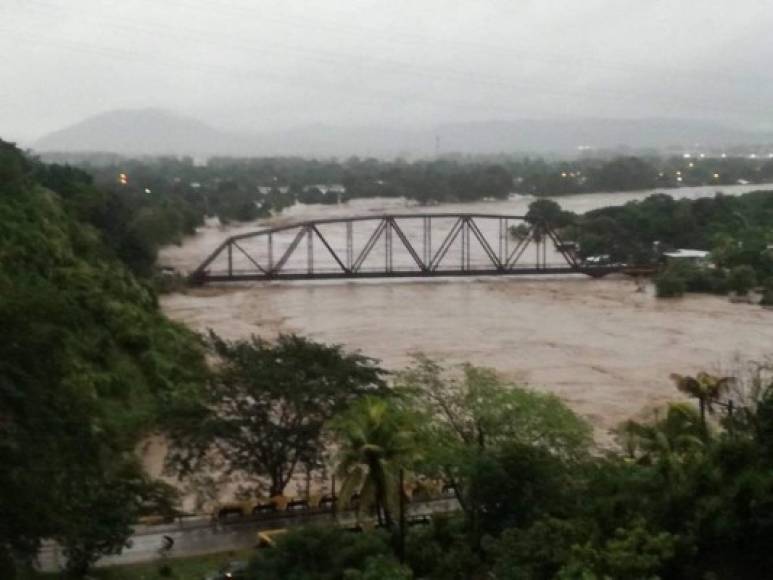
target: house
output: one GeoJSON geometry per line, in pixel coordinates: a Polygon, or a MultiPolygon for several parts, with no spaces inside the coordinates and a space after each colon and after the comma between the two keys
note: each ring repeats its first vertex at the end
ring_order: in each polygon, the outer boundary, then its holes
{"type": "Polygon", "coordinates": [[[695,265],[704,266],[710,265],[710,252],[702,250],[690,249],[678,249],[674,251],[664,252],[663,255],[667,262],[679,262],[690,263],[695,265]]]}

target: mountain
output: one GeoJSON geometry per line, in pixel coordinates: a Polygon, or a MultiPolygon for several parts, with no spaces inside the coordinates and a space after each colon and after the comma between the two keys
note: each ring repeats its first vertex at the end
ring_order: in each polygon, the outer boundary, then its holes
{"type": "Polygon", "coordinates": [[[468,122],[410,129],[395,127],[338,127],[320,124],[260,134],[237,133],[218,130],[198,120],[157,109],[139,109],[108,112],[92,117],[39,139],[32,147],[39,152],[108,152],[126,155],[147,154],[165,154],[265,156],[269,155],[410,157],[431,155],[435,152],[477,154],[518,153],[540,153],[575,154],[581,146],[604,150],[619,149],[712,148],[773,143],[773,135],[742,130],[707,121],[676,119],[558,119],[468,122]]]}
{"type": "Polygon", "coordinates": [[[109,152],[129,155],[138,154],[207,154],[218,151],[237,153],[239,140],[234,136],[218,130],[198,120],[159,109],[136,109],[111,111],[94,116],[40,138],[31,147],[38,152],[109,152]]]}

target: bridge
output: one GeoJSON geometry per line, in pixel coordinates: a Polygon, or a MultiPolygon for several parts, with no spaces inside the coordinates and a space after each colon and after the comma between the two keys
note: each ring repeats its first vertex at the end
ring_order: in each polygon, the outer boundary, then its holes
{"type": "Polygon", "coordinates": [[[294,223],[232,236],[223,241],[189,276],[192,283],[287,280],[517,275],[532,275],[580,273],[596,277],[623,270],[621,265],[595,265],[580,261],[571,243],[564,243],[556,230],[546,223],[530,221],[524,216],[460,213],[418,213],[332,218],[294,223]]]}

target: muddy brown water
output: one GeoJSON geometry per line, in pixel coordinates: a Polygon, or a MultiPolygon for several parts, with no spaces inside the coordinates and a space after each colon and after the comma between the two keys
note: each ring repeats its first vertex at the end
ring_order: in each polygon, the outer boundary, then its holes
{"type": "MultiPolygon", "coordinates": [[[[195,288],[161,297],[164,313],[200,332],[211,329],[227,338],[244,338],[253,333],[269,338],[280,332],[297,332],[317,340],[340,344],[381,360],[386,369],[400,369],[410,362],[410,354],[421,351],[448,364],[467,362],[496,369],[505,377],[560,396],[577,412],[591,421],[600,435],[620,421],[677,396],[668,376],[672,372],[692,373],[726,366],[739,355],[751,359],[767,357],[773,345],[773,313],[752,305],[731,303],[724,297],[695,295],[673,300],[656,300],[651,287],[642,291],[628,277],[612,276],[598,280],[575,275],[554,278],[484,278],[480,279],[261,283],[195,288]]],[[[225,236],[291,220],[415,210],[402,201],[371,199],[338,206],[296,206],[273,220],[224,229],[212,221],[180,246],[163,249],[160,262],[190,272],[225,236]]],[[[531,198],[516,198],[509,201],[428,207],[427,211],[524,214],[531,198]]],[[[556,199],[565,207],[579,212],[643,197],[651,192],[619,194],[593,194],[556,199]]],[[[668,192],[673,196],[690,198],[713,195],[713,188],[687,188],[668,192]]],[[[145,459],[156,472],[163,446],[152,444],[145,459]]],[[[731,195],[765,186],[724,188],[731,195]]]]}

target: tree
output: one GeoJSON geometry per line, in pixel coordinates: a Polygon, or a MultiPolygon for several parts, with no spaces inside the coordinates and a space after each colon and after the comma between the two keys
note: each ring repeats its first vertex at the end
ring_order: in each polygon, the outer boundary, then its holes
{"type": "Polygon", "coordinates": [[[726,393],[734,381],[734,377],[719,377],[704,372],[700,372],[694,377],[687,375],[682,375],[675,373],[670,374],[670,378],[674,383],[678,390],[698,400],[699,404],[701,423],[704,429],[706,428],[706,413],[713,414],[714,410],[714,404],[722,395],[726,393]]]}
{"type": "Polygon", "coordinates": [[[464,365],[461,378],[451,376],[438,364],[422,355],[417,355],[415,364],[399,376],[398,386],[414,396],[416,407],[429,419],[422,423],[421,441],[425,449],[422,470],[441,478],[451,485],[472,530],[472,544],[478,548],[483,517],[483,494],[475,492],[473,483],[486,466],[500,471],[505,449],[523,448],[542,457],[547,455],[570,466],[584,459],[592,442],[591,427],[571,411],[555,396],[536,392],[503,382],[493,370],[464,365]]]}
{"type": "Polygon", "coordinates": [[[411,578],[393,559],[386,535],[382,532],[355,533],[331,526],[310,526],[292,530],[277,539],[276,546],[258,553],[251,561],[246,576],[247,580],[335,580],[348,579],[367,580],[379,578],[401,580],[411,578]],[[385,574],[378,576],[379,571],[385,574]]]}
{"type": "Polygon", "coordinates": [[[270,496],[281,495],[298,467],[303,464],[310,470],[317,465],[324,449],[323,428],[326,422],[360,396],[384,391],[383,372],[376,366],[374,360],[358,354],[347,353],[339,346],[329,346],[295,335],[280,335],[274,343],[253,336],[248,340],[228,341],[210,333],[211,351],[218,359],[207,388],[206,406],[191,412],[190,422],[179,426],[175,433],[175,449],[170,459],[171,464],[184,474],[204,465],[213,457],[208,452],[215,451],[228,473],[238,472],[248,476],[268,479],[270,496]]]}
{"type": "Polygon", "coordinates": [[[658,275],[655,280],[656,294],[658,298],[675,298],[683,296],[687,288],[687,284],[684,278],[678,272],[671,270],[666,270],[658,275]]]}
{"type": "Polygon", "coordinates": [[[657,179],[657,170],[647,162],[637,157],[619,157],[606,163],[593,174],[592,179],[594,188],[601,191],[648,189],[655,187],[657,179]]]}
{"type": "Polygon", "coordinates": [[[655,531],[648,529],[646,520],[640,519],[617,528],[612,536],[603,545],[595,546],[590,542],[573,546],[572,554],[554,577],[560,580],[569,580],[577,578],[625,578],[633,580],[649,580],[660,577],[678,553],[680,538],[665,531],[655,531]]]}
{"type": "Polygon", "coordinates": [[[416,436],[416,417],[399,407],[395,401],[382,398],[366,397],[356,402],[343,414],[335,419],[332,426],[338,447],[338,474],[343,480],[340,496],[342,504],[346,505],[354,493],[359,493],[358,512],[363,513],[374,507],[380,523],[385,524],[388,529],[392,529],[400,495],[404,492],[399,487],[400,471],[412,469],[418,455],[416,436]]]}
{"type": "Polygon", "coordinates": [[[507,443],[495,449],[484,450],[473,457],[469,465],[469,477],[467,499],[469,504],[475,506],[477,528],[472,532],[497,535],[507,528],[518,527],[527,527],[542,516],[552,513],[562,513],[566,511],[573,489],[577,488],[570,474],[569,466],[546,448],[522,443],[507,443]]]}
{"type": "Polygon", "coordinates": [[[556,228],[564,227],[572,222],[573,213],[564,211],[559,204],[552,200],[546,199],[540,199],[531,203],[525,217],[526,221],[531,224],[541,224],[556,228]]]}
{"type": "Polygon", "coordinates": [[[728,278],[728,287],[739,295],[746,295],[753,289],[757,282],[756,274],[753,268],[749,265],[742,265],[731,269],[728,278]]]}

